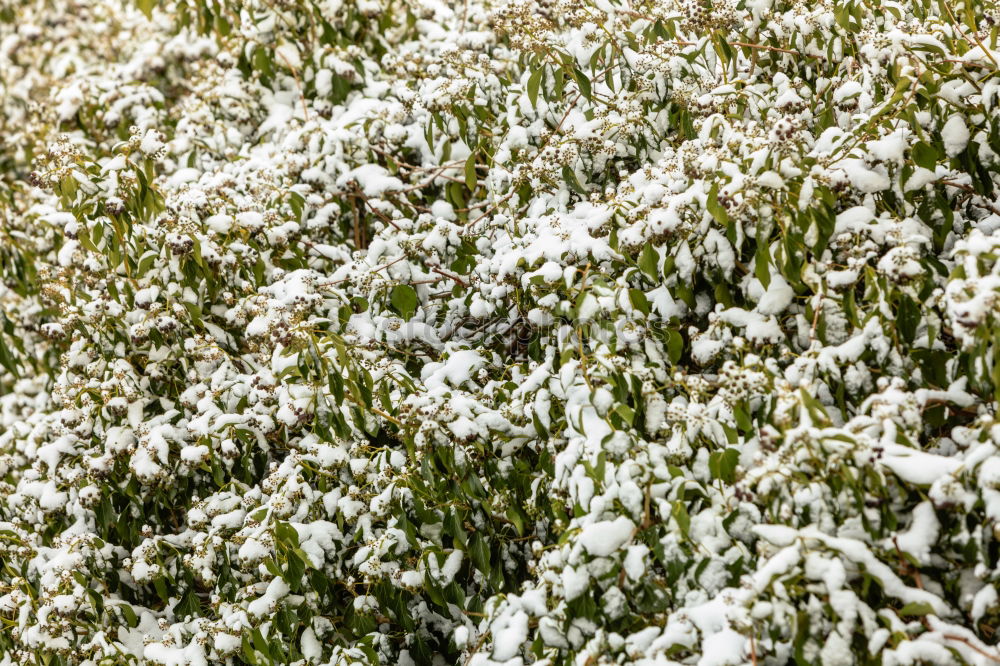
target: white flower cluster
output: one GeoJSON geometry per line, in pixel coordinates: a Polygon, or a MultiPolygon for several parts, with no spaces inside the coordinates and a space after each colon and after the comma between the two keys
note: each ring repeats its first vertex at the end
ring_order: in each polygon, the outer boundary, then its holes
{"type": "Polygon", "coordinates": [[[993,2],[733,0],[465,0],[25,0],[0,7],[0,665],[415,664],[501,665],[992,664],[1000,661],[1000,419],[1000,11],[993,2]]]}

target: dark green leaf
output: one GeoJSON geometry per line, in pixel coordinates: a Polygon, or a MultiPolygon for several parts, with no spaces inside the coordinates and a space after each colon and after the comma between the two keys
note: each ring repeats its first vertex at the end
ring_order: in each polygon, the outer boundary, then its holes
{"type": "Polygon", "coordinates": [[[407,320],[411,318],[415,312],[418,304],[418,298],[415,289],[408,285],[396,285],[391,289],[390,301],[393,308],[402,318],[407,320]]]}

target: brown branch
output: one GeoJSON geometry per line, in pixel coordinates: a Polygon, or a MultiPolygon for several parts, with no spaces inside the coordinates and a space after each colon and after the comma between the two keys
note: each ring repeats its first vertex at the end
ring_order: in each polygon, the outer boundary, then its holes
{"type": "Polygon", "coordinates": [[[981,194],[972,187],[971,186],[946,179],[942,179],[937,182],[945,185],[959,189],[975,196],[982,200],[982,203],[972,202],[975,206],[988,210],[996,215],[1000,215],[1000,209],[994,204],[984,199],[981,194]]]}
{"type": "Polygon", "coordinates": [[[344,195],[346,196],[361,199],[366,206],[378,217],[384,222],[395,228],[398,231],[402,231],[399,226],[382,212],[372,205],[370,201],[357,184],[353,184],[353,191],[344,195]]]}
{"type": "Polygon", "coordinates": [[[291,64],[279,51],[275,50],[275,54],[282,59],[291,72],[296,82],[298,89],[304,115],[304,120],[308,123],[309,117],[306,99],[304,94],[304,90],[297,70],[291,64]]]}
{"type": "Polygon", "coordinates": [[[947,640],[951,640],[963,643],[964,644],[971,649],[984,656],[996,662],[1000,663],[1000,656],[988,652],[980,648],[966,638],[952,634],[942,634],[942,637],[947,640]]]}
{"type": "Polygon", "coordinates": [[[443,276],[451,279],[455,281],[459,284],[464,287],[468,287],[467,283],[459,277],[455,275],[441,269],[435,266],[430,266],[431,270],[436,273],[443,276]]]}
{"type": "Polygon", "coordinates": [[[404,254],[396,259],[388,263],[376,268],[372,270],[372,273],[375,273],[385,269],[407,258],[404,254]]]}
{"type": "MultiPolygon", "coordinates": [[[[350,203],[354,213],[353,230],[354,242],[357,250],[365,249],[366,246],[363,242],[362,230],[361,229],[362,224],[361,213],[357,199],[357,197],[350,203]]],[[[355,189],[357,193],[355,196],[364,196],[360,193],[360,189],[355,184],[355,189]]]]}

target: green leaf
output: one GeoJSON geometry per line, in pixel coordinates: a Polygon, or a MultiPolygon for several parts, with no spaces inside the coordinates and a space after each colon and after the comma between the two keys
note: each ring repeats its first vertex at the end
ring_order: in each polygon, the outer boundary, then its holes
{"type": "Polygon", "coordinates": [[[153,582],[154,589],[156,590],[158,596],[162,601],[166,602],[169,598],[169,593],[166,587],[165,581],[162,576],[158,576],[160,577],[155,578],[153,582]]]}
{"type": "Polygon", "coordinates": [[[305,199],[299,194],[295,192],[291,192],[289,196],[289,204],[292,209],[295,220],[301,221],[305,204],[305,199]]]}
{"type": "Polygon", "coordinates": [[[587,190],[582,186],[577,178],[573,169],[570,166],[566,165],[562,167],[562,176],[571,189],[581,195],[587,195],[587,190]]]}
{"type": "Polygon", "coordinates": [[[477,532],[472,535],[469,540],[469,550],[470,556],[477,569],[485,573],[489,573],[490,569],[490,555],[484,540],[477,532]]]}
{"type": "Polygon", "coordinates": [[[539,67],[529,78],[527,85],[527,93],[530,101],[533,107],[537,106],[537,99],[540,85],[544,72],[544,67],[539,67]]]}
{"type": "Polygon", "coordinates": [[[268,659],[271,659],[271,654],[268,643],[264,638],[259,628],[254,628],[251,633],[254,648],[268,659]]]}
{"type": "Polygon", "coordinates": [[[277,522],[274,527],[275,536],[277,540],[289,546],[298,546],[299,543],[298,532],[293,526],[286,522],[277,522]]]}
{"type": "Polygon", "coordinates": [[[229,35],[232,31],[232,27],[225,18],[220,15],[216,15],[214,23],[215,25],[215,29],[218,33],[224,37],[229,35]]]}
{"type": "Polygon", "coordinates": [[[850,3],[845,3],[835,8],[834,12],[835,18],[838,24],[841,27],[846,30],[850,30],[851,26],[850,19],[851,16],[850,11],[850,3]]]}
{"type": "Polygon", "coordinates": [[[151,19],[152,11],[156,6],[158,4],[158,0],[136,0],[136,4],[139,9],[144,13],[147,19],[151,19]]]}
{"type": "Polygon", "coordinates": [[[626,404],[618,404],[614,410],[630,427],[633,425],[635,414],[634,410],[626,404]]]}
{"type": "Polygon", "coordinates": [[[683,352],[683,337],[679,331],[668,329],[667,332],[667,349],[670,362],[676,365],[679,361],[683,352]]]}
{"type": "Polygon", "coordinates": [[[659,253],[654,249],[652,245],[647,243],[644,246],[638,262],[639,268],[655,283],[660,283],[659,266],[659,253]]]}
{"type": "Polygon", "coordinates": [[[188,312],[192,320],[196,325],[200,325],[201,321],[201,308],[195,303],[184,301],[182,304],[188,312]]]}
{"type": "Polygon", "coordinates": [[[0,334],[0,364],[14,376],[19,377],[18,367],[18,363],[16,359],[10,351],[6,343],[5,336],[6,335],[0,334]]]}
{"type": "Polygon", "coordinates": [[[706,206],[707,210],[718,223],[723,225],[728,223],[729,219],[727,211],[718,201],[718,193],[719,187],[718,182],[713,182],[707,197],[706,206]]]}
{"type": "Polygon", "coordinates": [[[934,610],[930,603],[924,602],[909,602],[902,607],[898,612],[898,615],[902,617],[912,617],[930,615],[934,614],[934,610]]]}
{"type": "Polygon", "coordinates": [[[121,611],[124,618],[129,627],[134,629],[138,624],[138,617],[130,605],[126,603],[122,603],[121,605],[117,606],[121,611]]]}
{"type": "Polygon", "coordinates": [[[518,536],[524,536],[524,520],[519,510],[515,507],[509,507],[506,512],[506,515],[508,519],[514,526],[518,536]]]}
{"type": "Polygon", "coordinates": [[[574,69],[574,76],[578,84],[581,93],[586,99],[591,100],[592,98],[592,94],[591,83],[588,77],[579,69],[574,69]]]}
{"type": "Polygon", "coordinates": [[[739,459],[739,451],[734,448],[728,448],[724,451],[718,451],[710,455],[709,464],[710,471],[713,477],[722,481],[728,484],[732,484],[735,480],[735,470],[738,465],[739,459]]]}
{"type": "Polygon", "coordinates": [[[769,287],[771,274],[770,269],[771,259],[767,240],[763,239],[758,245],[754,260],[754,274],[760,282],[765,290],[769,287]]]}
{"type": "Polygon", "coordinates": [[[720,36],[716,36],[713,40],[713,46],[721,61],[727,65],[734,59],[735,55],[732,48],[724,38],[720,36]]]}
{"type": "Polygon", "coordinates": [[[629,292],[630,301],[633,307],[648,316],[651,311],[650,305],[644,293],[638,289],[631,289],[629,292]]]}
{"type": "Polygon", "coordinates": [[[683,502],[678,500],[673,503],[671,514],[677,523],[683,535],[687,537],[689,532],[690,522],[690,517],[686,508],[683,502]]]}
{"type": "Polygon", "coordinates": [[[734,417],[740,430],[744,432],[749,432],[752,428],[752,421],[749,414],[745,410],[742,405],[736,405],[734,409],[734,417]]]}
{"type": "Polygon", "coordinates": [[[451,536],[457,543],[464,547],[467,545],[467,537],[465,529],[462,524],[461,519],[455,509],[446,513],[444,520],[444,526],[445,532],[451,536]]]}
{"type": "Polygon", "coordinates": [[[474,151],[468,158],[465,163],[465,181],[468,188],[473,191],[477,188],[478,180],[476,170],[476,156],[474,151]]]}
{"type": "Polygon", "coordinates": [[[465,189],[462,187],[463,183],[455,182],[451,182],[446,189],[448,200],[452,205],[463,209],[467,204],[465,196],[465,189]]]}
{"type": "Polygon", "coordinates": [[[290,551],[286,553],[287,559],[287,564],[285,580],[289,583],[292,590],[297,592],[300,587],[305,569],[305,563],[304,559],[298,556],[295,552],[290,551]]]}
{"type": "Polygon", "coordinates": [[[200,242],[197,237],[192,236],[191,238],[193,242],[193,257],[196,264],[203,269],[205,269],[205,264],[202,255],[200,242]]]}
{"type": "Polygon", "coordinates": [[[918,142],[911,148],[911,155],[914,162],[919,166],[933,171],[935,169],[939,159],[938,151],[932,146],[924,142],[918,142]]]}
{"type": "Polygon", "coordinates": [[[407,320],[411,318],[416,311],[418,300],[416,292],[414,288],[408,285],[397,285],[392,288],[390,296],[390,302],[394,310],[402,317],[407,320]]]}
{"type": "Polygon", "coordinates": [[[258,663],[258,659],[251,643],[251,639],[248,634],[244,634],[242,638],[242,652],[243,658],[247,660],[252,666],[256,666],[258,663]]]}
{"type": "Polygon", "coordinates": [[[100,251],[93,239],[94,234],[99,233],[98,229],[100,225],[95,224],[91,234],[83,233],[79,234],[78,239],[81,245],[88,251],[100,254],[100,251]]]}
{"type": "Polygon", "coordinates": [[[533,425],[535,429],[537,435],[542,439],[547,439],[549,435],[546,428],[539,418],[537,412],[533,412],[532,415],[533,425]]]}
{"type": "Polygon", "coordinates": [[[141,277],[151,268],[157,257],[156,253],[152,252],[146,252],[139,260],[137,269],[138,277],[141,277]]]}
{"type": "Polygon", "coordinates": [[[901,337],[906,343],[912,343],[915,338],[918,325],[920,321],[920,306],[908,296],[901,295],[897,311],[896,323],[901,337]]]}
{"type": "Polygon", "coordinates": [[[267,557],[264,561],[264,566],[270,573],[276,577],[282,577],[283,572],[282,571],[275,560],[271,557],[267,557]]]}

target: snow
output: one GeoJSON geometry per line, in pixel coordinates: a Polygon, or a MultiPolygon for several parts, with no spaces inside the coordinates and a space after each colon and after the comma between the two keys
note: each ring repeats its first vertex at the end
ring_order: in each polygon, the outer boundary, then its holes
{"type": "Polygon", "coordinates": [[[646,570],[646,562],[649,555],[649,550],[647,546],[640,544],[629,547],[623,563],[624,568],[627,574],[632,580],[637,581],[641,579],[646,570]]]}
{"type": "Polygon", "coordinates": [[[971,615],[975,621],[983,617],[987,610],[994,607],[998,604],[998,595],[996,589],[993,585],[986,585],[976,593],[972,604],[971,615]]]}
{"type": "Polygon", "coordinates": [[[493,647],[492,658],[498,662],[505,662],[513,659],[520,651],[522,645],[528,637],[528,614],[522,611],[517,611],[512,614],[502,616],[490,626],[493,636],[493,647]]]}
{"type": "Polygon", "coordinates": [[[728,628],[712,634],[711,640],[706,642],[702,655],[697,662],[698,666],[732,666],[745,663],[744,653],[746,640],[744,636],[733,630],[728,628]]]}
{"type": "Polygon", "coordinates": [[[927,486],[943,476],[955,473],[962,466],[961,461],[956,459],[928,453],[899,445],[891,444],[886,447],[886,453],[880,463],[905,481],[920,486],[927,486]]]}
{"type": "Polygon", "coordinates": [[[938,539],[941,527],[931,502],[926,501],[919,504],[914,508],[909,529],[897,536],[895,544],[902,551],[911,555],[919,564],[930,565],[931,550],[938,539]]]}
{"type": "Polygon", "coordinates": [[[852,186],[864,193],[874,193],[889,189],[891,182],[887,175],[879,170],[868,167],[862,159],[845,159],[839,164],[846,174],[852,186]]]}
{"type": "Polygon", "coordinates": [[[578,597],[586,591],[589,585],[590,577],[585,568],[578,569],[571,566],[566,566],[561,573],[561,580],[563,587],[566,600],[570,601],[578,597]]]}
{"type": "Polygon", "coordinates": [[[463,552],[460,550],[455,550],[449,554],[441,568],[440,579],[443,584],[447,584],[453,581],[455,577],[458,573],[463,560],[463,552]]]}
{"type": "Polygon", "coordinates": [[[481,367],[484,362],[478,353],[472,350],[462,350],[452,354],[445,363],[430,363],[424,366],[421,379],[429,390],[442,389],[449,385],[457,387],[470,380],[474,371],[481,367]]]}
{"type": "Polygon", "coordinates": [[[287,583],[282,578],[274,578],[268,585],[263,595],[249,604],[247,608],[249,615],[256,617],[263,617],[272,613],[276,610],[277,605],[280,600],[287,595],[290,589],[287,583]]]}
{"type": "Polygon", "coordinates": [[[784,547],[790,546],[797,536],[797,531],[786,526],[781,525],[759,524],[752,527],[754,532],[762,538],[777,546],[784,547]]]}
{"type": "Polygon", "coordinates": [[[204,650],[200,645],[193,643],[183,648],[169,647],[159,643],[151,643],[144,648],[143,655],[149,662],[163,666],[207,666],[208,662],[204,650]]]}
{"type": "Polygon", "coordinates": [[[838,632],[834,632],[828,638],[821,652],[821,657],[823,665],[838,666],[849,666],[855,663],[855,657],[849,640],[842,636],[838,632]]]}
{"type": "Polygon", "coordinates": [[[862,206],[856,206],[847,209],[837,215],[835,225],[835,233],[842,233],[846,231],[855,232],[861,231],[869,228],[870,223],[875,221],[875,215],[868,207],[862,206]]]}
{"type": "Polygon", "coordinates": [[[356,183],[367,197],[380,197],[386,193],[404,189],[403,183],[397,178],[388,174],[386,170],[380,166],[368,164],[351,170],[336,181],[338,187],[345,187],[351,183],[356,183]]]}
{"type": "Polygon", "coordinates": [[[914,170],[912,174],[905,184],[904,191],[908,192],[921,189],[937,180],[938,176],[936,172],[926,168],[917,166],[914,170]]]}
{"type": "Polygon", "coordinates": [[[954,157],[964,151],[970,139],[970,132],[966,125],[962,116],[955,114],[950,117],[941,130],[941,135],[948,157],[954,157]]]}
{"type": "Polygon", "coordinates": [[[875,141],[871,141],[866,144],[866,149],[877,161],[898,163],[903,161],[907,143],[906,135],[903,130],[897,130],[891,134],[875,141]]]}
{"type": "Polygon", "coordinates": [[[580,544],[593,556],[602,557],[610,556],[631,539],[635,530],[635,524],[628,518],[621,516],[613,520],[600,521],[583,527],[579,537],[580,544]]]}
{"type": "Polygon", "coordinates": [[[853,81],[847,81],[840,85],[835,91],[833,95],[833,101],[836,103],[842,103],[846,100],[859,96],[863,93],[863,88],[860,82],[851,80],[853,81]]]}
{"type": "Polygon", "coordinates": [[[791,303],[794,296],[794,291],[784,278],[778,274],[772,274],[770,277],[770,282],[766,291],[762,298],[759,300],[755,309],[762,314],[767,315],[777,315],[783,312],[791,303]]]}
{"type": "Polygon", "coordinates": [[[147,130],[140,143],[139,148],[145,155],[150,156],[154,155],[165,146],[161,137],[162,135],[156,130],[151,129],[147,130]]]}

